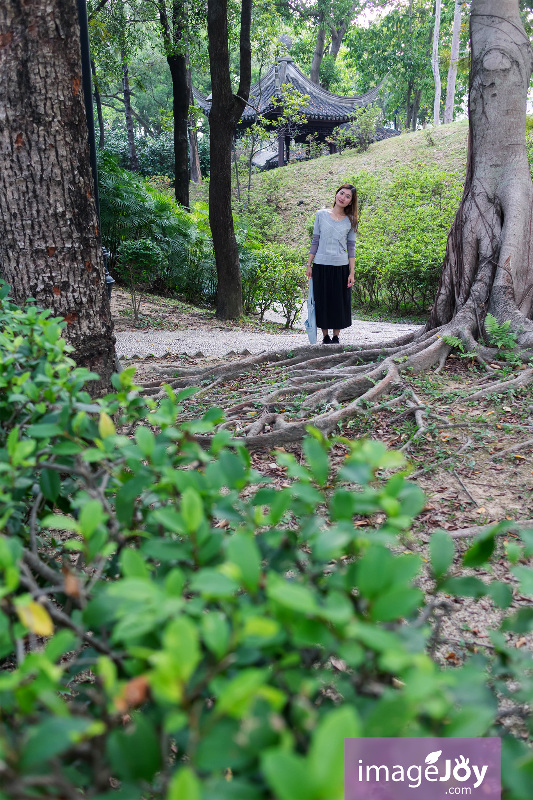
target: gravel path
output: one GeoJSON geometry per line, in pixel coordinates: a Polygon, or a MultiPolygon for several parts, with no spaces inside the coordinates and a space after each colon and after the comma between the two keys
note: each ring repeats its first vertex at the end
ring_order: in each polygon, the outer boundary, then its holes
{"type": "MultiPolygon", "coordinates": [[[[258,353],[266,351],[302,346],[308,343],[307,336],[303,328],[304,310],[294,331],[283,333],[258,332],[225,327],[222,321],[218,327],[199,325],[183,330],[170,331],[150,329],[116,332],[116,348],[120,358],[173,355],[183,354],[222,357],[232,353],[258,353]]],[[[341,343],[345,344],[364,345],[389,340],[416,330],[420,327],[415,324],[400,324],[354,320],[351,327],[341,332],[341,343]]],[[[271,321],[281,321],[281,317],[273,312],[266,316],[271,321]]],[[[321,345],[321,336],[319,331],[319,340],[321,345]]]]}

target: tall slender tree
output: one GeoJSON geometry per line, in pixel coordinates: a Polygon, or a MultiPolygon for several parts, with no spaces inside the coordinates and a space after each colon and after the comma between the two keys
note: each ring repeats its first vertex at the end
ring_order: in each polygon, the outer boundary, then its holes
{"type": "Polygon", "coordinates": [[[438,126],[440,122],[441,83],[439,63],[439,40],[441,17],[441,0],[435,0],[435,16],[433,34],[432,63],[432,68],[435,88],[434,105],[434,125],[438,126]]]}
{"type": "Polygon", "coordinates": [[[453,113],[455,97],[457,70],[459,53],[462,6],[462,0],[455,0],[451,47],[450,56],[450,62],[448,72],[446,98],[444,114],[444,125],[453,121],[453,113]]]}
{"type": "Polygon", "coordinates": [[[173,91],[174,156],[175,170],[175,193],[176,201],[185,207],[189,207],[189,161],[188,138],[189,108],[189,92],[187,62],[187,3],[182,0],[156,0],[160,29],[164,48],[171,75],[173,91]]]}
{"type": "Polygon", "coordinates": [[[210,163],[209,216],[215,254],[218,282],[216,315],[221,319],[236,319],[242,314],[242,289],[238,249],[233,225],[231,192],[232,148],[235,127],[248,101],[251,79],[251,54],[250,33],[252,0],[241,0],[240,27],[240,77],[238,89],[234,93],[232,83],[228,35],[228,0],[208,0],[208,36],[209,56],[212,91],[212,104],[209,117],[210,131],[210,163]]]}
{"type": "Polygon", "coordinates": [[[100,374],[99,389],[107,389],[115,364],[114,338],[108,298],[105,289],[104,270],[88,145],[87,122],[83,97],[79,26],[75,0],[32,0],[32,4],[11,0],[0,3],[0,274],[10,285],[15,302],[22,304],[30,297],[66,320],[65,337],[73,345],[76,362],[100,374]]]}

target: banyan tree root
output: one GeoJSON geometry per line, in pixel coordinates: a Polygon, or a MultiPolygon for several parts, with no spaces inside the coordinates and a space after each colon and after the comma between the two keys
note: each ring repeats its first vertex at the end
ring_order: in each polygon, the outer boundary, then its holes
{"type": "MultiPolygon", "coordinates": [[[[393,408],[400,406],[398,417],[413,416],[417,431],[401,449],[406,450],[426,430],[428,416],[434,421],[438,417],[415,393],[405,377],[433,368],[441,370],[451,350],[447,337],[460,338],[489,378],[489,383],[476,388],[469,398],[478,400],[498,390],[523,387],[532,381],[533,368],[522,369],[512,380],[498,381],[498,369],[503,366],[498,349],[476,344],[475,339],[476,321],[473,315],[468,328],[459,328],[455,321],[438,329],[415,334],[391,342],[356,349],[331,346],[321,349],[309,346],[286,352],[264,353],[228,363],[220,363],[192,369],[180,369],[170,366],[157,368],[161,380],[143,385],[145,393],[163,397],[165,384],[177,389],[201,385],[199,395],[208,395],[213,388],[238,379],[244,399],[227,407],[225,421],[217,428],[230,430],[250,448],[280,446],[303,439],[310,424],[328,436],[338,425],[366,412],[367,407],[393,408]],[[275,368],[277,383],[273,386],[257,380],[258,369],[263,367],[275,368]],[[300,408],[295,419],[289,420],[278,407],[292,403],[300,408]],[[251,408],[257,412],[250,420],[251,408]]],[[[201,441],[209,442],[210,436],[198,436],[201,441]]]]}

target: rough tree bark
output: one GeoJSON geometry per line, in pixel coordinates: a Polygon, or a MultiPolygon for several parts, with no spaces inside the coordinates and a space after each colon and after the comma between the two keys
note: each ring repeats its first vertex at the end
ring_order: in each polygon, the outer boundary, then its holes
{"type": "Polygon", "coordinates": [[[64,336],[73,347],[76,362],[99,373],[100,380],[96,389],[108,390],[116,362],[109,303],[105,289],[103,256],[100,245],[83,98],[78,17],[74,0],[32,0],[32,4],[11,0],[0,3],[0,274],[10,286],[13,300],[22,305],[29,296],[67,321],[64,336]]]}
{"type": "MultiPolygon", "coordinates": [[[[441,280],[426,330],[392,342],[345,351],[341,346],[328,346],[327,353],[312,346],[289,353],[272,353],[202,369],[182,370],[170,383],[180,388],[210,378],[212,382],[202,392],[241,373],[269,364],[291,376],[255,390],[248,389],[244,402],[226,409],[227,421],[223,424],[252,447],[271,447],[302,438],[309,423],[328,435],[338,423],[362,413],[364,407],[392,394],[385,406],[414,416],[420,434],[426,427],[427,412],[403,373],[443,367],[455,340],[459,339],[479,363],[481,374],[470,401],[510,388],[525,386],[533,380],[533,367],[521,369],[508,379],[505,362],[497,348],[485,344],[484,322],[489,311],[501,325],[508,320],[519,341],[518,353],[526,361],[533,356],[533,189],[525,146],[526,97],[533,65],[533,53],[519,16],[518,0],[473,0],[471,19],[470,130],[468,164],[463,198],[449,235],[441,280]],[[279,409],[304,395],[298,420],[288,422],[279,409]],[[252,409],[261,408],[255,419],[251,415],[252,409]]],[[[157,395],[161,390],[159,382],[146,386],[146,391],[157,395]]],[[[177,375],[172,365],[158,371],[177,375]]]]}
{"type": "Polygon", "coordinates": [[[173,0],[168,10],[166,0],[158,0],[157,5],[161,32],[172,81],[173,93],[174,141],[175,189],[176,201],[183,206],[189,208],[189,162],[188,139],[189,93],[187,77],[186,40],[186,27],[187,15],[186,4],[178,0],[173,0]]]}
{"type": "Polygon", "coordinates": [[[459,54],[462,5],[461,0],[455,0],[454,15],[452,33],[452,39],[450,57],[450,64],[448,69],[446,99],[444,114],[444,125],[453,121],[453,113],[455,98],[455,93],[457,70],[457,65],[459,54]]]}
{"type": "Polygon", "coordinates": [[[242,0],[240,30],[240,80],[237,94],[233,93],[230,70],[228,35],[227,0],[208,0],[208,36],[210,69],[212,88],[212,103],[209,116],[210,132],[210,159],[209,216],[214,248],[218,282],[216,314],[219,319],[236,319],[242,314],[242,288],[238,250],[233,225],[231,201],[231,161],[234,130],[248,99],[251,80],[251,47],[250,42],[251,0],[242,0]]]}
{"type": "Polygon", "coordinates": [[[501,322],[509,320],[523,347],[533,346],[533,327],[531,317],[533,306],[532,237],[533,187],[530,175],[525,143],[526,97],[533,65],[533,53],[520,19],[517,0],[474,0],[471,16],[471,62],[469,104],[470,135],[468,164],[463,198],[450,234],[440,283],[428,328],[447,324],[453,320],[473,336],[483,334],[483,322],[488,311],[501,322]]]}
{"type": "Polygon", "coordinates": [[[435,5],[435,18],[433,34],[432,63],[432,69],[434,80],[435,89],[433,122],[436,127],[440,124],[441,82],[439,64],[439,54],[438,50],[441,16],[441,0],[436,0],[435,5]]]}

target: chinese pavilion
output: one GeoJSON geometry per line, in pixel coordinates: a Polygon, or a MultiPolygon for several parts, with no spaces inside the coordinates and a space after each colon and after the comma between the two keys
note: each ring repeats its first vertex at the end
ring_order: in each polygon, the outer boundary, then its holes
{"type": "MultiPolygon", "coordinates": [[[[253,124],[259,115],[275,123],[281,114],[280,105],[282,84],[291,84],[298,92],[309,97],[308,103],[299,110],[308,122],[294,125],[290,133],[284,128],[278,128],[278,166],[282,166],[289,158],[290,139],[302,144],[311,133],[320,142],[324,142],[337,126],[349,122],[354,111],[372,104],[375,100],[384,81],[363,95],[347,97],[334,94],[313,83],[298,67],[290,56],[284,56],[274,64],[260,81],[251,87],[248,103],[238,123],[238,129],[245,129],[253,124]]],[[[205,114],[209,116],[210,104],[210,97],[204,97],[198,90],[192,89],[195,101],[205,114]]]]}

